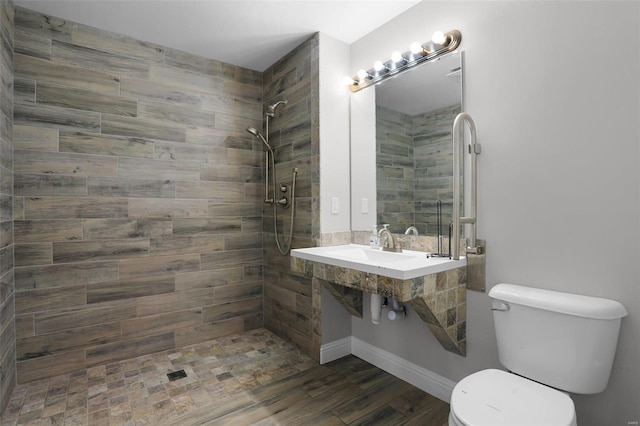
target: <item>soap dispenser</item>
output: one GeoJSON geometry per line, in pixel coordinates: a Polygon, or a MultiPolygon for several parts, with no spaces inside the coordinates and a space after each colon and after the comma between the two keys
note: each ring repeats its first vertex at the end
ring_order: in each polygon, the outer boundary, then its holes
{"type": "Polygon", "coordinates": [[[369,244],[371,248],[378,248],[379,246],[379,239],[376,225],[375,224],[372,228],[372,232],[369,239],[369,244]]]}

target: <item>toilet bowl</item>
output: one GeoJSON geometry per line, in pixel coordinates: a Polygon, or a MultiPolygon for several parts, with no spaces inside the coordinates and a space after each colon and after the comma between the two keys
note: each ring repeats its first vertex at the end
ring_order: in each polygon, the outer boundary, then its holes
{"type": "Polygon", "coordinates": [[[451,397],[449,426],[573,426],[577,425],[574,404],[570,397],[564,393],[511,373],[494,369],[489,369],[478,372],[466,377],[456,385],[451,397]]]}
{"type": "Polygon", "coordinates": [[[576,426],[577,418],[573,402],[565,391],[580,394],[592,394],[602,392],[607,386],[615,353],[621,320],[627,313],[625,307],[617,301],[508,284],[498,284],[491,289],[492,309],[500,363],[511,372],[494,369],[483,370],[465,377],[454,388],[451,396],[449,426],[576,426]]]}

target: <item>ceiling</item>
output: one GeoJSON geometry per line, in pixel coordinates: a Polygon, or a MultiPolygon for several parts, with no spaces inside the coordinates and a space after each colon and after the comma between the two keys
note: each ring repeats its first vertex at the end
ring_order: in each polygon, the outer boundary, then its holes
{"type": "Polygon", "coordinates": [[[281,1],[257,0],[96,0],[15,0],[16,5],[43,13],[154,43],[259,71],[263,71],[315,32],[320,32],[349,44],[357,40],[416,4],[420,0],[372,0],[368,1],[346,0],[339,1],[321,0],[316,1],[294,0],[281,1]]]}

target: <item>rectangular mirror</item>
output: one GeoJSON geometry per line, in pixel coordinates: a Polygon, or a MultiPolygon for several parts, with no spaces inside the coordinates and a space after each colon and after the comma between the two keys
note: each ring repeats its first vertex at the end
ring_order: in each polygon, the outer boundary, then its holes
{"type": "Polygon", "coordinates": [[[462,75],[463,69],[462,52],[454,52],[433,62],[428,62],[352,95],[351,108],[352,231],[370,231],[373,225],[387,223],[393,233],[404,233],[410,226],[415,226],[420,234],[430,236],[447,235],[452,209],[453,178],[452,127],[456,115],[462,111],[462,75]]]}

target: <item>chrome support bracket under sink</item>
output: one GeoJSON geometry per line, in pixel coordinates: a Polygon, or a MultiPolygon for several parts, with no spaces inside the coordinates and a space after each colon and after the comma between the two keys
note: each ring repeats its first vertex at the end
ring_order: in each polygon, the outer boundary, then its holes
{"type": "Polygon", "coordinates": [[[476,247],[472,250],[467,249],[466,257],[467,261],[467,289],[480,292],[486,292],[486,240],[482,239],[476,239],[476,247]]]}

